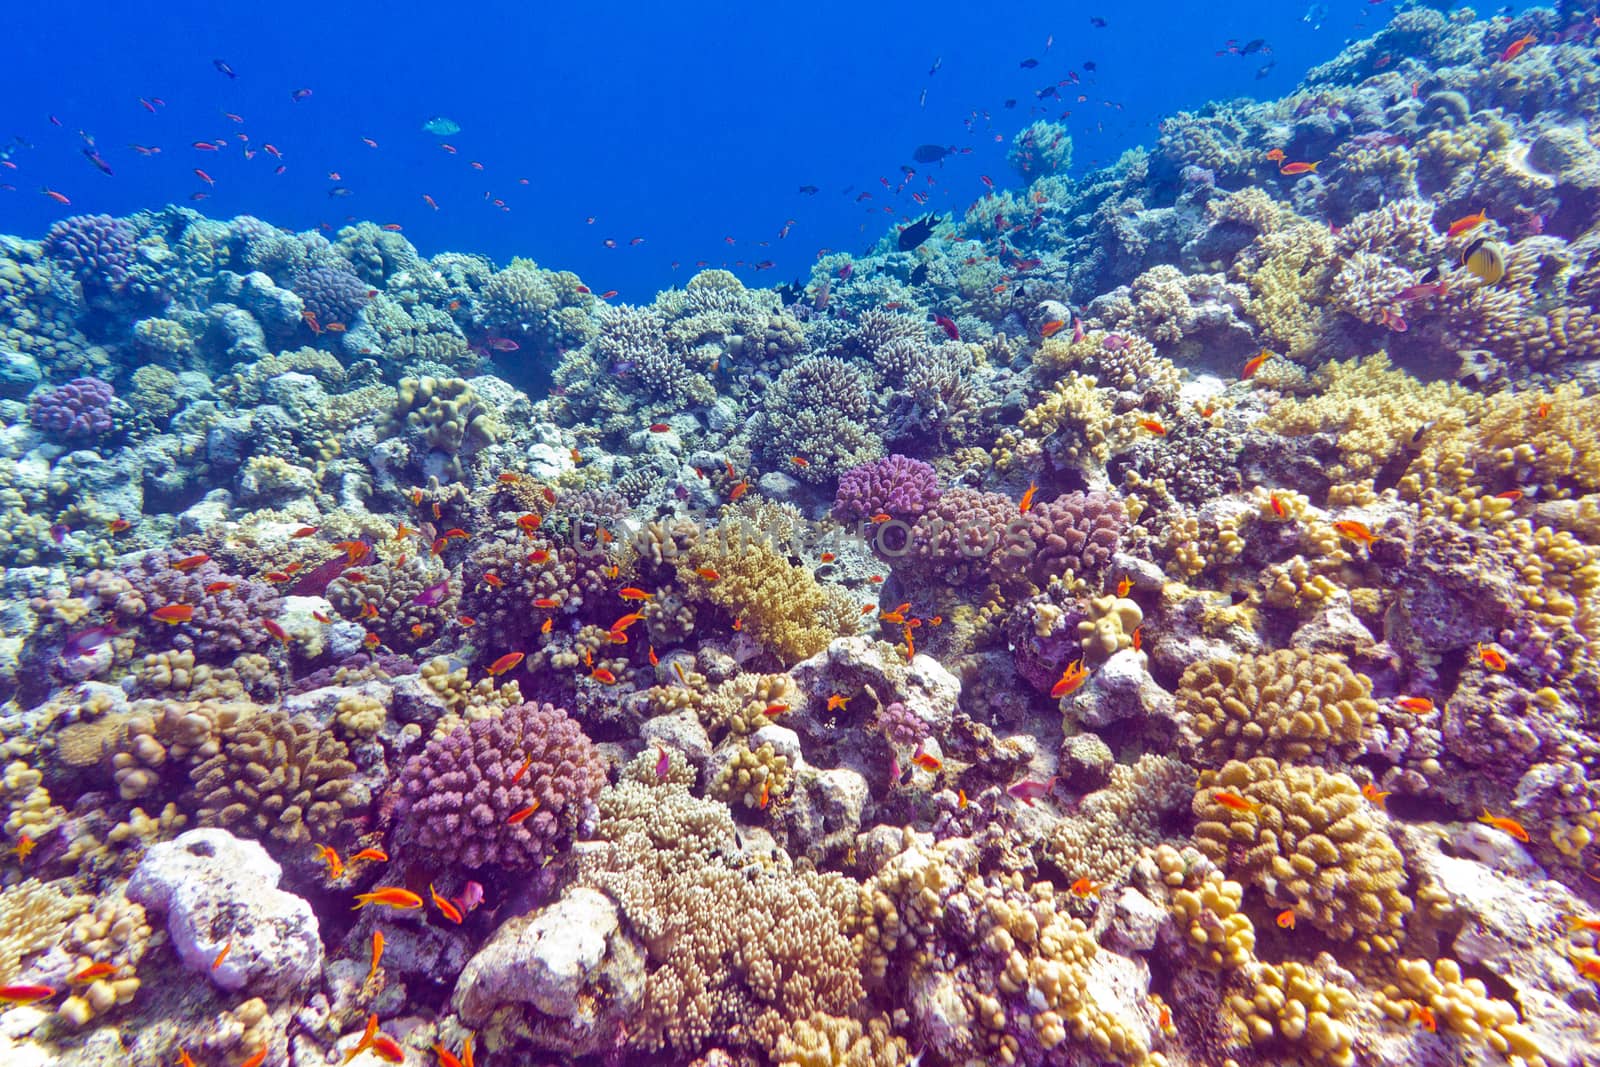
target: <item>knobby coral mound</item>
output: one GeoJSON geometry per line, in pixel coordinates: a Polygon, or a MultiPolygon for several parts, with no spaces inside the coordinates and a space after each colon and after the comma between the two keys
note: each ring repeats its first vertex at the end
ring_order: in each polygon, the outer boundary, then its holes
{"type": "Polygon", "coordinates": [[[605,779],[604,765],[591,741],[565,710],[548,704],[526,703],[501,714],[463,724],[431,742],[407,763],[398,781],[395,811],[407,838],[432,853],[468,867],[495,865],[512,869],[533,870],[576,832],[605,779]]]}
{"type": "Polygon", "coordinates": [[[1360,742],[1365,727],[1377,717],[1378,704],[1370,698],[1371,682],[1332,656],[1295,650],[1282,650],[1266,655],[1195,663],[1184,674],[1178,692],[1178,709],[1200,739],[1200,756],[1211,765],[1265,754],[1286,761],[1301,761],[1328,748],[1360,742]]]}

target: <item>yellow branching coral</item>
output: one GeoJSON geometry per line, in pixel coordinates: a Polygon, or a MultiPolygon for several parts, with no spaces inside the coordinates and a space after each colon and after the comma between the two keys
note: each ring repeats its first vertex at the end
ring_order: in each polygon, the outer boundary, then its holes
{"type": "Polygon", "coordinates": [[[1289,908],[1336,940],[1352,941],[1361,950],[1392,951],[1414,904],[1403,891],[1407,880],[1404,859],[1384,828],[1382,815],[1364,798],[1352,778],[1317,768],[1285,766],[1265,756],[1245,762],[1231,761],[1218,772],[1206,772],[1194,796],[1195,840],[1202,853],[1230,874],[1264,891],[1273,908],[1289,908]]]}
{"type": "Polygon", "coordinates": [[[1272,347],[1297,360],[1310,356],[1328,321],[1325,294],[1337,260],[1334,239],[1324,225],[1311,222],[1304,222],[1265,232],[1237,259],[1231,274],[1248,285],[1252,296],[1245,309],[1272,341],[1272,347]]]}
{"type": "Polygon", "coordinates": [[[788,664],[821,652],[833,638],[854,631],[850,608],[837,597],[831,596],[817,583],[809,569],[792,564],[766,540],[744,536],[745,530],[719,530],[690,548],[677,562],[680,581],[699,599],[718,605],[739,621],[741,629],[788,664]]]}
{"type": "Polygon", "coordinates": [[[1359,741],[1380,710],[1370,696],[1371,682],[1334,656],[1287,648],[1265,655],[1197,662],[1185,670],[1177,695],[1177,708],[1198,739],[1199,757],[1211,764],[1263,755],[1285,760],[1303,760],[1334,746],[1346,746],[1359,741]]]}
{"type": "Polygon", "coordinates": [[[0,891],[0,985],[16,983],[25,959],[54,945],[62,936],[65,924],[91,907],[94,898],[76,893],[68,879],[44,883],[32,878],[0,891]]]}
{"type": "Polygon", "coordinates": [[[758,749],[740,748],[710,785],[711,796],[731,801],[736,799],[747,808],[765,808],[786,790],[790,779],[790,769],[787,757],[777,754],[771,744],[763,744],[758,749]]]}
{"type": "Polygon", "coordinates": [[[1169,908],[1187,943],[1197,954],[1203,967],[1213,970],[1235,970],[1254,960],[1255,932],[1253,922],[1241,910],[1244,888],[1240,883],[1225,879],[1220,871],[1213,870],[1194,888],[1181,888],[1172,893],[1169,908]]]}
{"type": "Polygon", "coordinates": [[[779,1067],[898,1067],[911,1062],[911,1055],[904,1039],[891,1033],[889,1018],[880,1014],[863,1023],[856,1018],[833,1016],[818,1012],[795,1022],[791,1030],[781,1036],[773,1054],[779,1067]]]}

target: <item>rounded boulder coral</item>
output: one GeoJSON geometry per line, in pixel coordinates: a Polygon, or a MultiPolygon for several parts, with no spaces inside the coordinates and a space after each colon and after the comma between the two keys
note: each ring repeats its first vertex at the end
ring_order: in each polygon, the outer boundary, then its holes
{"type": "Polygon", "coordinates": [[[429,743],[424,751],[410,760],[401,776],[396,812],[409,836],[424,849],[472,868],[493,864],[518,870],[536,867],[559,843],[573,836],[605,781],[604,764],[592,742],[565,710],[548,704],[526,703],[501,715],[464,724],[429,743]]]}
{"type": "Polygon", "coordinates": [[[1378,704],[1370,698],[1371,682],[1335,657],[1298,650],[1281,650],[1265,656],[1246,656],[1236,661],[1212,660],[1193,664],[1185,671],[1178,693],[1178,708],[1198,737],[1202,757],[1213,764],[1262,755],[1298,761],[1332,747],[1360,741],[1366,725],[1378,716],[1378,704]]]}
{"type": "Polygon", "coordinates": [[[134,260],[135,234],[129,223],[104,215],[79,215],[61,220],[54,224],[42,244],[46,255],[61,265],[76,279],[86,287],[115,290],[125,286],[134,260]]]}
{"type": "Polygon", "coordinates": [[[939,497],[941,492],[936,471],[929,464],[896,454],[848,470],[841,476],[833,508],[833,515],[843,522],[864,519],[883,512],[909,522],[921,516],[939,497]]]}
{"type": "Polygon", "coordinates": [[[90,437],[106,433],[114,427],[115,394],[111,384],[96,378],[77,378],[55,388],[37,394],[29,403],[28,419],[36,428],[53,432],[64,437],[90,437]]]}

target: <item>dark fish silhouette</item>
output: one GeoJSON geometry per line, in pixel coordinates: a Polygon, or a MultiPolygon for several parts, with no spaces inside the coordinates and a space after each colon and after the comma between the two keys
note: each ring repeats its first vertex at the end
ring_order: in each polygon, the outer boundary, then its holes
{"type": "Polygon", "coordinates": [[[349,188],[341,186],[332,187],[328,192],[328,197],[341,198],[353,195],[349,188]]]}
{"type": "Polygon", "coordinates": [[[1108,24],[1104,18],[1096,16],[1091,16],[1089,20],[1092,26],[1096,28],[1106,28],[1108,24]]]}
{"type": "Polygon", "coordinates": [[[1060,97],[1056,87],[1053,84],[1036,91],[1035,95],[1037,99],[1042,100],[1051,97],[1060,97]]]}
{"type": "Polygon", "coordinates": [[[1005,99],[1003,106],[1007,109],[1011,109],[1015,107],[1017,102],[1014,98],[1005,99]]]}
{"type": "Polygon", "coordinates": [[[219,58],[213,60],[213,65],[216,70],[230,79],[236,79],[237,75],[230,65],[223,60],[219,58]]]}
{"type": "Polygon", "coordinates": [[[919,285],[926,281],[929,269],[926,263],[918,265],[911,273],[910,278],[910,283],[914,285],[919,285]]]}
{"type": "Polygon", "coordinates": [[[952,149],[943,146],[930,144],[919,145],[914,151],[913,158],[918,163],[932,163],[942,161],[947,155],[952,154],[952,149]]]}
{"type": "Polygon", "coordinates": [[[930,214],[909,224],[899,232],[897,244],[900,251],[910,251],[916,248],[926,241],[931,235],[935,226],[942,221],[942,216],[930,214]]]}
{"type": "Polygon", "coordinates": [[[1245,44],[1241,50],[1241,55],[1249,55],[1267,48],[1267,42],[1263,39],[1253,39],[1245,44]]]}
{"type": "Polygon", "coordinates": [[[1092,72],[1097,71],[1097,64],[1091,60],[1087,60],[1082,64],[1085,71],[1092,72]]]}
{"type": "Polygon", "coordinates": [[[1019,66],[1024,69],[1031,69],[1036,67],[1040,64],[1038,60],[1030,57],[1020,62],[1019,66]]]}
{"type": "Polygon", "coordinates": [[[810,184],[799,186],[799,193],[807,195],[814,195],[819,192],[819,187],[810,184]]]}
{"type": "Polygon", "coordinates": [[[789,283],[784,283],[775,287],[785,305],[798,302],[804,291],[798,279],[789,283]]]}

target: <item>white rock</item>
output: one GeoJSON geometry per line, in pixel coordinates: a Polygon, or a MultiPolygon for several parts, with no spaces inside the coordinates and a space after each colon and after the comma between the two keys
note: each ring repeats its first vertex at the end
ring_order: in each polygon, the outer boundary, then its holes
{"type": "Polygon", "coordinates": [[[1168,911],[1131,886],[1124,887],[1114,900],[1108,934],[1120,949],[1128,951],[1149,951],[1154,947],[1159,931],[1169,920],[1168,911]]]}
{"type": "Polygon", "coordinates": [[[238,839],[223,829],[196,829],[150,848],[132,875],[126,890],[128,898],[165,917],[173,947],[188,970],[206,975],[220,988],[268,997],[282,996],[313,983],[319,976],[325,959],[317,920],[306,900],[277,888],[282,869],[257,842],[238,839]],[[219,966],[212,965],[226,945],[228,953],[219,966]]]}
{"type": "Polygon", "coordinates": [[[1161,688],[1150,675],[1144,653],[1128,648],[1115,653],[1097,670],[1092,673],[1088,682],[1076,693],[1064,699],[1066,707],[1075,713],[1076,722],[1095,729],[1126,719],[1171,715],[1175,705],[1174,697],[1161,688]]]}
{"type": "Polygon", "coordinates": [[[622,932],[618,909],[608,896],[582,886],[568,891],[559,901],[539,911],[513,918],[500,927],[461,972],[453,997],[454,1008],[468,1026],[483,1026],[498,1007],[523,1004],[540,1013],[538,1032],[551,1048],[577,1055],[587,1054],[613,1041],[617,1023],[633,1020],[643,995],[645,976],[643,952],[622,932]]]}

